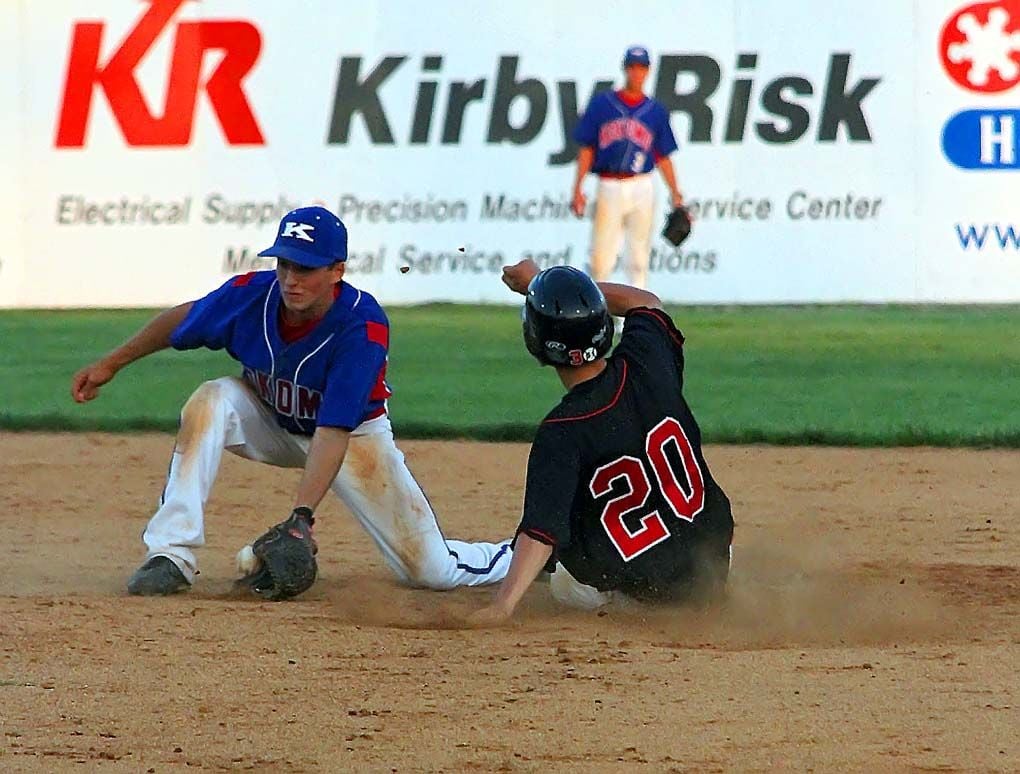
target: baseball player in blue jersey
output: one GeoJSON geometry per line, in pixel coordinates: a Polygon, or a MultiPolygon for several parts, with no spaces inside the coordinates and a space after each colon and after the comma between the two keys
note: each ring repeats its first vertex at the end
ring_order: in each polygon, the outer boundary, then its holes
{"type": "Polygon", "coordinates": [[[655,204],[651,170],[658,167],[669,189],[672,207],[681,206],[683,199],[669,155],[678,148],[670,126],[669,113],[661,103],[643,93],[650,66],[649,51],[639,45],[626,50],[623,65],[626,78],[623,89],[600,92],[594,95],[575,129],[574,138],[580,144],[572,200],[573,210],[578,217],[583,216],[587,205],[582,183],[590,171],[599,176],[590,255],[592,276],[598,281],[606,281],[613,272],[626,230],[629,258],[625,265],[630,284],[639,288],[646,288],[655,204]]]}
{"type": "Polygon", "coordinates": [[[204,510],[224,449],[252,461],[304,470],[293,500],[295,518],[302,520],[301,531],[309,535],[314,511],[331,487],[367,532],[400,582],[437,589],[497,582],[505,575],[510,559],[510,545],[445,541],[430,505],[395,444],[385,404],[391,393],[385,378],[390,327],[384,311],[373,297],[343,281],[347,251],[347,231],[339,219],[321,206],[293,210],[282,219],[274,245],[258,255],[277,257],[277,269],[235,277],[203,298],[164,311],[127,342],[74,376],[71,391],[77,403],[89,401],[126,365],[166,347],[224,349],[242,365],[242,377],[224,377],[202,384],[185,404],[166,486],[144,533],[147,559],[127,583],[131,594],[160,595],[189,589],[198,571],[194,550],[204,544],[204,510]]]}

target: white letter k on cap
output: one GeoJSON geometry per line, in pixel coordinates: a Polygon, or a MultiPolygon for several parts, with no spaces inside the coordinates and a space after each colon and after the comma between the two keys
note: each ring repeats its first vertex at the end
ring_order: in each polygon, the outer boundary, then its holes
{"type": "Polygon", "coordinates": [[[314,230],[314,226],[307,224],[292,222],[286,222],[284,230],[281,236],[286,237],[292,237],[314,243],[314,239],[310,236],[308,232],[314,230]]]}

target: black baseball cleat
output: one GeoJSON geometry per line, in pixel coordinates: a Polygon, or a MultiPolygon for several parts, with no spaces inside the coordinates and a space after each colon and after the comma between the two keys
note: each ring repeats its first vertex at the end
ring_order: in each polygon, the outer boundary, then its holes
{"type": "Polygon", "coordinates": [[[190,584],[181,571],[172,560],[164,556],[157,556],[148,560],[132,575],[127,584],[128,593],[133,595],[150,596],[165,596],[190,589],[190,584]]]}

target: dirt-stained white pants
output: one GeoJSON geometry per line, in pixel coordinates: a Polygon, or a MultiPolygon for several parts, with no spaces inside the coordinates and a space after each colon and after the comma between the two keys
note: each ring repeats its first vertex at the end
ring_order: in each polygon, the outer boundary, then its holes
{"type": "Polygon", "coordinates": [[[594,610],[609,604],[615,600],[620,600],[624,598],[619,592],[602,592],[595,588],[577,580],[559,563],[550,577],[550,591],[556,600],[567,606],[584,610],[594,610]]]}
{"type": "MultiPolygon", "coordinates": [[[[387,564],[401,582],[413,586],[440,589],[499,582],[506,574],[512,556],[509,540],[501,543],[469,543],[445,539],[426,496],[405,465],[404,456],[396,446],[387,416],[362,423],[351,435],[347,455],[332,488],[376,544],[387,564]]],[[[204,544],[204,507],[215,479],[224,449],[244,458],[276,466],[303,468],[311,438],[291,434],[279,427],[273,415],[240,378],[226,377],[202,384],[185,404],[167,482],[159,507],[143,534],[149,557],[165,556],[173,560],[191,583],[198,569],[194,549],[204,544]]]]}
{"type": "Polygon", "coordinates": [[[652,173],[645,173],[622,179],[600,178],[598,184],[590,256],[592,277],[597,281],[608,281],[615,268],[625,234],[627,238],[626,260],[623,265],[629,282],[633,287],[646,288],[647,282],[655,206],[655,198],[652,173]]]}
{"type": "MultiPolygon", "coordinates": [[[[550,590],[555,599],[565,605],[575,608],[586,610],[594,610],[612,603],[623,605],[634,601],[620,591],[603,592],[579,581],[566,570],[562,564],[558,564],[550,577],[550,590]]],[[[729,551],[729,565],[732,566],[733,548],[730,544],[729,551]]]]}

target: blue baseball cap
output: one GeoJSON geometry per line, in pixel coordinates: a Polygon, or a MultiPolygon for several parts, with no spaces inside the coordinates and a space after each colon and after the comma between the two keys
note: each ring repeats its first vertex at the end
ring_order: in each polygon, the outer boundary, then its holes
{"type": "Polygon", "coordinates": [[[348,237],[346,228],[339,218],[323,207],[313,206],[293,210],[282,218],[274,245],[258,253],[258,257],[272,257],[281,258],[305,267],[316,268],[328,266],[338,261],[346,261],[348,237]]]}
{"type": "Polygon", "coordinates": [[[648,51],[644,46],[631,46],[626,51],[623,63],[624,67],[636,64],[646,66],[650,66],[650,59],[648,51]]]}

